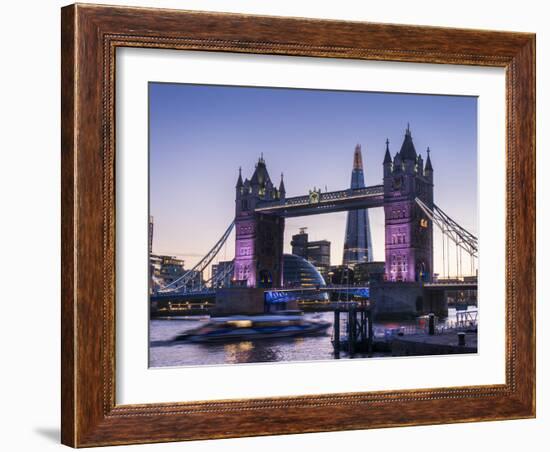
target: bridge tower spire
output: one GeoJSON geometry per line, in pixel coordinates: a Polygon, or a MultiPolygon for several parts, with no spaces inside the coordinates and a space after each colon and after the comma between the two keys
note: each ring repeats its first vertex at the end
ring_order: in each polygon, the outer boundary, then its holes
{"type": "Polygon", "coordinates": [[[239,169],[239,173],[237,182],[236,187],[238,189],[242,188],[243,186],[242,171],[240,166],[239,169]]]}
{"type": "Polygon", "coordinates": [[[384,172],[384,178],[385,178],[391,175],[392,171],[393,162],[391,156],[389,148],[389,140],[387,137],[386,142],[386,147],[385,154],[383,162],[384,172]]]}
{"type": "Polygon", "coordinates": [[[284,183],[283,173],[281,171],[281,177],[279,187],[279,196],[282,200],[283,199],[286,197],[286,191],[284,183]]]}
{"type": "Polygon", "coordinates": [[[424,170],[424,172],[427,178],[433,183],[433,169],[430,156],[431,151],[428,145],[427,150],[427,158],[424,170]]]}

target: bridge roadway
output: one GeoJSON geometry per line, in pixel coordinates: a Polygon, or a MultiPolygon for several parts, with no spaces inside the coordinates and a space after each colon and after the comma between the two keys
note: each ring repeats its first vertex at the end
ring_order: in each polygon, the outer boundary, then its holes
{"type": "Polygon", "coordinates": [[[342,285],[329,285],[327,286],[306,287],[286,288],[280,288],[266,289],[266,292],[296,293],[321,292],[334,292],[345,291],[369,291],[369,285],[362,286],[342,285]]]}
{"type": "Polygon", "coordinates": [[[477,282],[443,282],[425,283],[423,287],[428,290],[471,290],[477,290],[478,283],[477,282]]]}
{"type": "MultiPolygon", "coordinates": [[[[292,294],[324,292],[336,292],[353,294],[365,297],[369,297],[369,290],[368,286],[336,286],[309,287],[285,288],[278,289],[274,288],[266,289],[265,292],[272,295],[272,297],[277,298],[283,297],[286,294],[292,294]]],[[[150,302],[166,301],[175,302],[198,300],[204,300],[215,299],[216,288],[205,288],[204,290],[189,292],[183,292],[158,293],[150,296],[150,302]]]]}
{"type": "MultiPolygon", "coordinates": [[[[283,297],[287,294],[306,294],[318,292],[333,292],[347,294],[351,294],[366,298],[369,298],[369,286],[348,286],[330,285],[332,286],[310,287],[286,288],[272,288],[264,290],[273,299],[278,299],[283,297]]],[[[215,300],[216,292],[216,288],[205,288],[204,290],[181,293],[177,293],[155,294],[150,296],[150,302],[164,301],[177,302],[197,300],[215,300]]],[[[434,292],[457,290],[477,290],[477,282],[436,282],[423,284],[424,289],[434,292]]]]}
{"type": "Polygon", "coordinates": [[[318,191],[305,195],[278,200],[270,201],[264,201],[257,204],[255,212],[259,213],[277,215],[287,217],[294,217],[353,210],[365,208],[383,207],[383,185],[376,185],[357,189],[349,189],[330,192],[324,192],[318,191]]]}

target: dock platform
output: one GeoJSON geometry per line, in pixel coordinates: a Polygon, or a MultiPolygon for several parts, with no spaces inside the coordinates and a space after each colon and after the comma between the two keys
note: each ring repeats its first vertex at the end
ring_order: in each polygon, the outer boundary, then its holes
{"type": "Polygon", "coordinates": [[[419,334],[413,334],[394,337],[391,346],[391,352],[393,356],[409,356],[426,355],[477,353],[477,332],[465,332],[465,345],[459,345],[459,340],[457,330],[431,335],[425,333],[419,334]]]}

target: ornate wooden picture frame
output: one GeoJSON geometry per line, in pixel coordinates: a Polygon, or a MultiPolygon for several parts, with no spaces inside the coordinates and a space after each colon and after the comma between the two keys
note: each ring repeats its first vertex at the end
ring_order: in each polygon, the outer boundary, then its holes
{"type": "Polygon", "coordinates": [[[84,5],[74,5],[62,8],[62,386],[62,443],[75,447],[188,440],[492,420],[535,417],[535,38],[533,34],[290,18],[267,17],[168,10],[84,5]],[[506,70],[506,384],[493,385],[229,400],[133,405],[115,404],[115,95],[115,50],[120,47],[134,47],[337,58],[500,67],[506,70]]]}

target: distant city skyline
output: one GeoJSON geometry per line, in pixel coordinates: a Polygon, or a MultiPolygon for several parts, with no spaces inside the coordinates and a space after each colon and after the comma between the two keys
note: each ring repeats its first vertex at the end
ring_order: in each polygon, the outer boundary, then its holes
{"type": "MultiPolygon", "coordinates": [[[[219,238],[234,217],[235,186],[240,166],[244,177],[252,176],[255,164],[262,153],[272,180],[277,184],[283,172],[287,197],[305,194],[314,187],[329,191],[349,188],[355,145],[361,144],[366,185],[382,184],[385,142],[388,137],[392,157],[400,149],[408,122],[416,149],[426,160],[426,147],[430,147],[434,170],[435,202],[464,227],[477,235],[477,97],[243,87],[149,83],[150,213],[154,218],[153,253],[177,255],[185,260],[187,269],[197,263],[219,238]]],[[[306,226],[311,240],[329,240],[331,244],[331,265],[341,265],[346,223],[346,212],[287,219],[285,230],[285,253],[291,253],[290,237],[306,226]]],[[[384,260],[384,217],[382,208],[369,210],[375,261],[384,260]]],[[[434,271],[442,274],[441,233],[434,229],[434,271]]],[[[233,234],[220,253],[219,260],[231,260],[234,255],[234,238],[233,234]]],[[[454,250],[450,251],[451,274],[455,271],[454,250]]],[[[469,273],[469,263],[462,269],[469,273]]]]}

